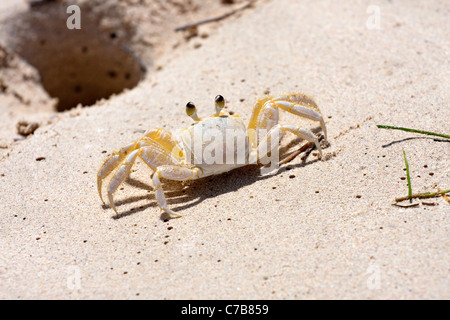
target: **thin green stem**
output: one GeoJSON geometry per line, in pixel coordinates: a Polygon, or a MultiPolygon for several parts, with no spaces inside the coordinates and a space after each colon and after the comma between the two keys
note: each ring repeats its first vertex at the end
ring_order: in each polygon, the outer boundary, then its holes
{"type": "Polygon", "coordinates": [[[412,191],[410,175],[408,162],[407,159],[405,151],[403,151],[404,158],[406,169],[407,178],[408,186],[408,195],[409,199],[412,199],[412,191]]]}
{"type": "Polygon", "coordinates": [[[448,190],[445,190],[437,192],[433,192],[421,193],[409,195],[404,197],[396,198],[395,201],[398,202],[414,198],[429,198],[434,197],[448,193],[450,193],[450,189],[446,189],[448,190]]]}
{"type": "Polygon", "coordinates": [[[377,128],[389,129],[400,130],[404,131],[417,133],[429,135],[437,136],[445,138],[450,139],[450,135],[445,134],[441,134],[433,132],[424,131],[420,130],[407,128],[401,127],[390,126],[382,125],[377,125],[377,128]]]}

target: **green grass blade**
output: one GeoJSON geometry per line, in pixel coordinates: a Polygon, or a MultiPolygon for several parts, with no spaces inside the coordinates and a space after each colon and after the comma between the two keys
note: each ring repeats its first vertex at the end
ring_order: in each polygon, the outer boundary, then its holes
{"type": "Polygon", "coordinates": [[[408,186],[408,198],[411,199],[412,199],[412,191],[410,175],[408,162],[407,159],[405,151],[403,151],[404,158],[406,169],[407,178],[408,186]]]}
{"type": "Polygon", "coordinates": [[[376,125],[378,129],[379,128],[387,129],[400,130],[410,132],[418,133],[423,134],[441,137],[445,138],[450,139],[450,135],[437,133],[433,132],[424,131],[415,129],[400,127],[391,126],[381,125],[376,125]]]}

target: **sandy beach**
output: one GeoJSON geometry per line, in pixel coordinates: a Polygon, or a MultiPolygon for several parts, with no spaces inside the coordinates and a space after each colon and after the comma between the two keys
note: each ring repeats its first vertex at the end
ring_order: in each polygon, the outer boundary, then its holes
{"type": "MultiPolygon", "coordinates": [[[[86,1],[70,1],[81,6],[82,30],[68,30],[66,25],[68,1],[33,4],[9,0],[0,4],[0,56],[0,299],[449,299],[450,233],[448,198],[440,196],[401,202],[402,207],[393,205],[395,198],[409,195],[403,153],[407,154],[413,194],[450,189],[450,139],[375,127],[382,124],[450,134],[450,3],[446,1],[316,1],[260,0],[245,8],[247,1],[169,1],[124,1],[103,1],[102,5],[86,1]],[[186,183],[164,181],[168,207],[183,217],[168,220],[156,203],[150,168],[138,160],[128,178],[113,195],[119,216],[107,205],[103,205],[97,192],[97,172],[109,154],[141,137],[149,128],[162,128],[174,132],[194,122],[185,113],[186,102],[194,101],[201,117],[214,113],[214,96],[224,95],[227,110],[239,115],[248,124],[256,99],[296,92],[313,97],[321,109],[328,131],[329,145],[323,149],[324,161],[319,160],[315,150],[302,160],[304,152],[271,175],[261,176],[259,166],[247,166],[222,174],[186,183]],[[226,14],[235,10],[234,14],[176,33],[175,28],[226,14]],[[59,19],[45,19],[43,6],[51,6],[62,22],[60,34],[53,24],[59,19]],[[17,122],[38,123],[35,133],[18,134],[17,122]]],[[[317,133],[321,131],[318,123],[280,112],[280,123],[300,126],[317,133]]],[[[287,134],[280,143],[282,156],[299,149],[306,142],[287,134]]]]}

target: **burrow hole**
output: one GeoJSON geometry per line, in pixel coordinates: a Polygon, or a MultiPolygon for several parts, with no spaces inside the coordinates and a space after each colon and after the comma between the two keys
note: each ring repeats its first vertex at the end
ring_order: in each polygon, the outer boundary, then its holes
{"type": "Polygon", "coordinates": [[[125,44],[127,39],[131,38],[130,31],[120,23],[114,23],[109,27],[101,26],[102,14],[98,12],[93,13],[90,7],[81,8],[81,29],[67,29],[67,20],[70,15],[66,12],[67,6],[53,2],[37,6],[33,6],[26,12],[15,18],[12,24],[12,49],[39,71],[44,89],[48,92],[50,96],[58,99],[57,111],[64,111],[79,105],[88,106],[103,98],[107,98],[128,88],[132,88],[138,84],[145,72],[145,65],[132,52],[125,44]]]}

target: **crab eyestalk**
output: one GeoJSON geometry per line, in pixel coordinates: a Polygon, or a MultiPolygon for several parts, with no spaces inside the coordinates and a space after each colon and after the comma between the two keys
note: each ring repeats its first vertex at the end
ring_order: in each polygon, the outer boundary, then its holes
{"type": "Polygon", "coordinates": [[[215,114],[216,116],[220,115],[221,112],[225,105],[225,101],[223,97],[224,96],[218,95],[215,98],[215,114]]]}
{"type": "Polygon", "coordinates": [[[186,105],[186,111],[187,115],[193,119],[195,121],[199,121],[200,119],[197,114],[196,108],[194,104],[195,103],[189,102],[186,105]]]}

